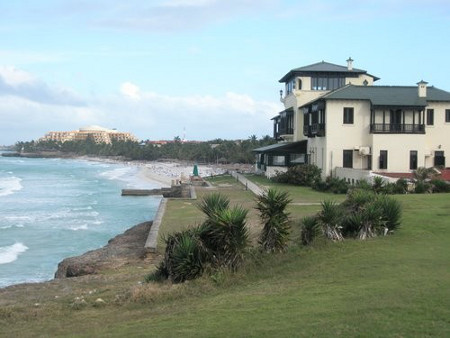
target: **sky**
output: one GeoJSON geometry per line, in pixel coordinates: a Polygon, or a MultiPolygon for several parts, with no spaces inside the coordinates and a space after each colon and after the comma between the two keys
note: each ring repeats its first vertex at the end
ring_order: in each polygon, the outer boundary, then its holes
{"type": "Polygon", "coordinates": [[[252,135],[259,137],[272,133],[272,118],[282,110],[279,92],[285,86],[277,81],[292,69],[324,61],[345,66],[347,58],[352,57],[354,66],[380,78],[378,85],[414,85],[422,79],[439,88],[450,91],[450,1],[446,0],[228,0],[0,0],[0,145],[9,145],[19,141],[37,140],[49,131],[70,131],[88,125],[98,125],[132,133],[141,140],[173,139],[176,135],[187,140],[246,139],[252,135]]]}

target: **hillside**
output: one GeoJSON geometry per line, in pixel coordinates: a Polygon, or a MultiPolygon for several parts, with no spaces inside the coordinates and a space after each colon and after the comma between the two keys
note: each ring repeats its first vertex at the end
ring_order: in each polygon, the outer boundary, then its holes
{"type": "MultiPolygon", "coordinates": [[[[250,262],[235,275],[224,272],[180,285],[139,284],[150,269],[154,257],[116,269],[107,270],[98,275],[82,277],[36,285],[20,286],[0,290],[0,336],[72,335],[77,336],[145,336],[169,337],[178,336],[275,336],[279,337],[308,336],[450,336],[450,268],[450,201],[448,193],[431,195],[403,195],[397,197],[404,207],[402,227],[392,236],[364,241],[348,240],[342,243],[318,243],[306,250],[295,243],[298,232],[294,227],[292,248],[285,254],[263,256],[250,262]],[[100,297],[105,303],[95,302],[100,297]]],[[[165,226],[167,230],[198,222],[199,218],[192,203],[176,201],[170,206],[165,226]]],[[[319,207],[312,205],[299,205],[305,202],[315,202],[336,196],[288,188],[292,190],[295,204],[290,208],[294,219],[313,212],[319,207]]],[[[217,188],[247,207],[253,205],[252,196],[232,180],[215,182],[217,188]]]]}

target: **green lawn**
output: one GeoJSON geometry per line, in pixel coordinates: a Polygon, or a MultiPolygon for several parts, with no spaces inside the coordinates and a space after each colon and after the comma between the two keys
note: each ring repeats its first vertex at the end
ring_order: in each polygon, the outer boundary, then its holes
{"type": "MultiPolygon", "coordinates": [[[[403,205],[403,220],[401,228],[392,236],[363,241],[347,240],[341,243],[318,243],[307,249],[294,245],[284,254],[265,256],[257,263],[252,261],[234,275],[225,272],[180,285],[138,284],[135,276],[127,287],[122,280],[118,290],[112,282],[102,287],[97,281],[97,291],[109,304],[96,308],[92,303],[98,295],[86,296],[89,305],[79,310],[71,308],[68,295],[55,301],[53,294],[41,287],[41,306],[37,309],[32,304],[19,304],[15,307],[0,308],[0,336],[53,336],[62,335],[85,336],[143,336],[166,337],[182,336],[211,337],[248,337],[337,336],[348,337],[355,336],[372,337],[450,336],[450,194],[436,194],[432,195],[408,195],[396,196],[403,205]],[[122,301],[114,301],[114,297],[123,297],[122,301]]],[[[238,187],[223,186],[242,203],[252,203],[252,197],[238,187]]],[[[299,214],[312,213],[317,206],[291,206],[299,214]]]]}
{"type": "Polygon", "coordinates": [[[314,190],[309,187],[296,186],[287,184],[277,183],[274,182],[261,175],[249,174],[245,175],[248,179],[262,187],[269,188],[275,188],[283,190],[289,192],[292,199],[293,199],[293,203],[319,203],[326,199],[333,200],[339,202],[345,200],[345,195],[341,195],[330,193],[319,192],[314,190]]]}

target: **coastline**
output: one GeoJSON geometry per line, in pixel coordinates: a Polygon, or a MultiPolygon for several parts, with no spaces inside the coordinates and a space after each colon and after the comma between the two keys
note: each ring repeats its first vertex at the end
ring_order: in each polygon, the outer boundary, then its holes
{"type": "MultiPolygon", "coordinates": [[[[157,184],[163,187],[170,187],[174,181],[181,180],[188,180],[193,171],[194,165],[192,164],[173,161],[168,162],[156,161],[127,161],[123,159],[115,158],[108,158],[81,156],[64,157],[64,159],[68,159],[88,161],[103,163],[110,163],[128,166],[133,166],[139,168],[133,175],[138,182],[157,184]]],[[[208,176],[220,174],[227,170],[223,168],[215,168],[211,166],[203,165],[198,165],[199,174],[203,176],[208,176]]],[[[76,260],[83,258],[86,265],[89,259],[89,251],[78,256],[66,257],[55,266],[55,270],[57,274],[59,265],[65,261],[72,259],[76,260]]],[[[1,288],[0,290],[11,287],[24,284],[24,285],[47,283],[54,280],[54,278],[45,281],[34,283],[28,283],[28,282],[9,285],[1,288]]],[[[122,261],[126,258],[118,252],[116,256],[107,258],[110,260],[122,261]]],[[[126,231],[133,229],[139,225],[134,224],[130,224],[126,231]]],[[[103,265],[98,262],[92,262],[89,264],[98,264],[103,265]]],[[[108,244],[115,239],[113,238],[108,241],[108,244]]],[[[151,223],[151,218],[145,221],[151,223]]],[[[139,250],[144,249],[144,243],[139,250]]],[[[124,243],[129,246],[130,243],[124,243]]],[[[55,158],[53,157],[44,157],[47,158],[55,158]]],[[[101,248],[96,250],[103,250],[101,248]]],[[[124,234],[119,234],[119,236],[124,234]]]]}

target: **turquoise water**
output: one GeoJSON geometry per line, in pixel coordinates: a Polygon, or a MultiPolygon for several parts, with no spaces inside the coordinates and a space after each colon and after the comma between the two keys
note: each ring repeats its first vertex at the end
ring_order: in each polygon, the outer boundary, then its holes
{"type": "Polygon", "coordinates": [[[87,251],[104,246],[108,240],[136,224],[153,219],[160,200],[158,197],[121,197],[121,188],[155,188],[159,185],[140,181],[137,177],[138,167],[119,164],[102,163],[80,160],[54,159],[33,159],[0,157],[0,287],[25,282],[38,282],[52,279],[59,263],[64,258],[81,254],[87,251]]]}

